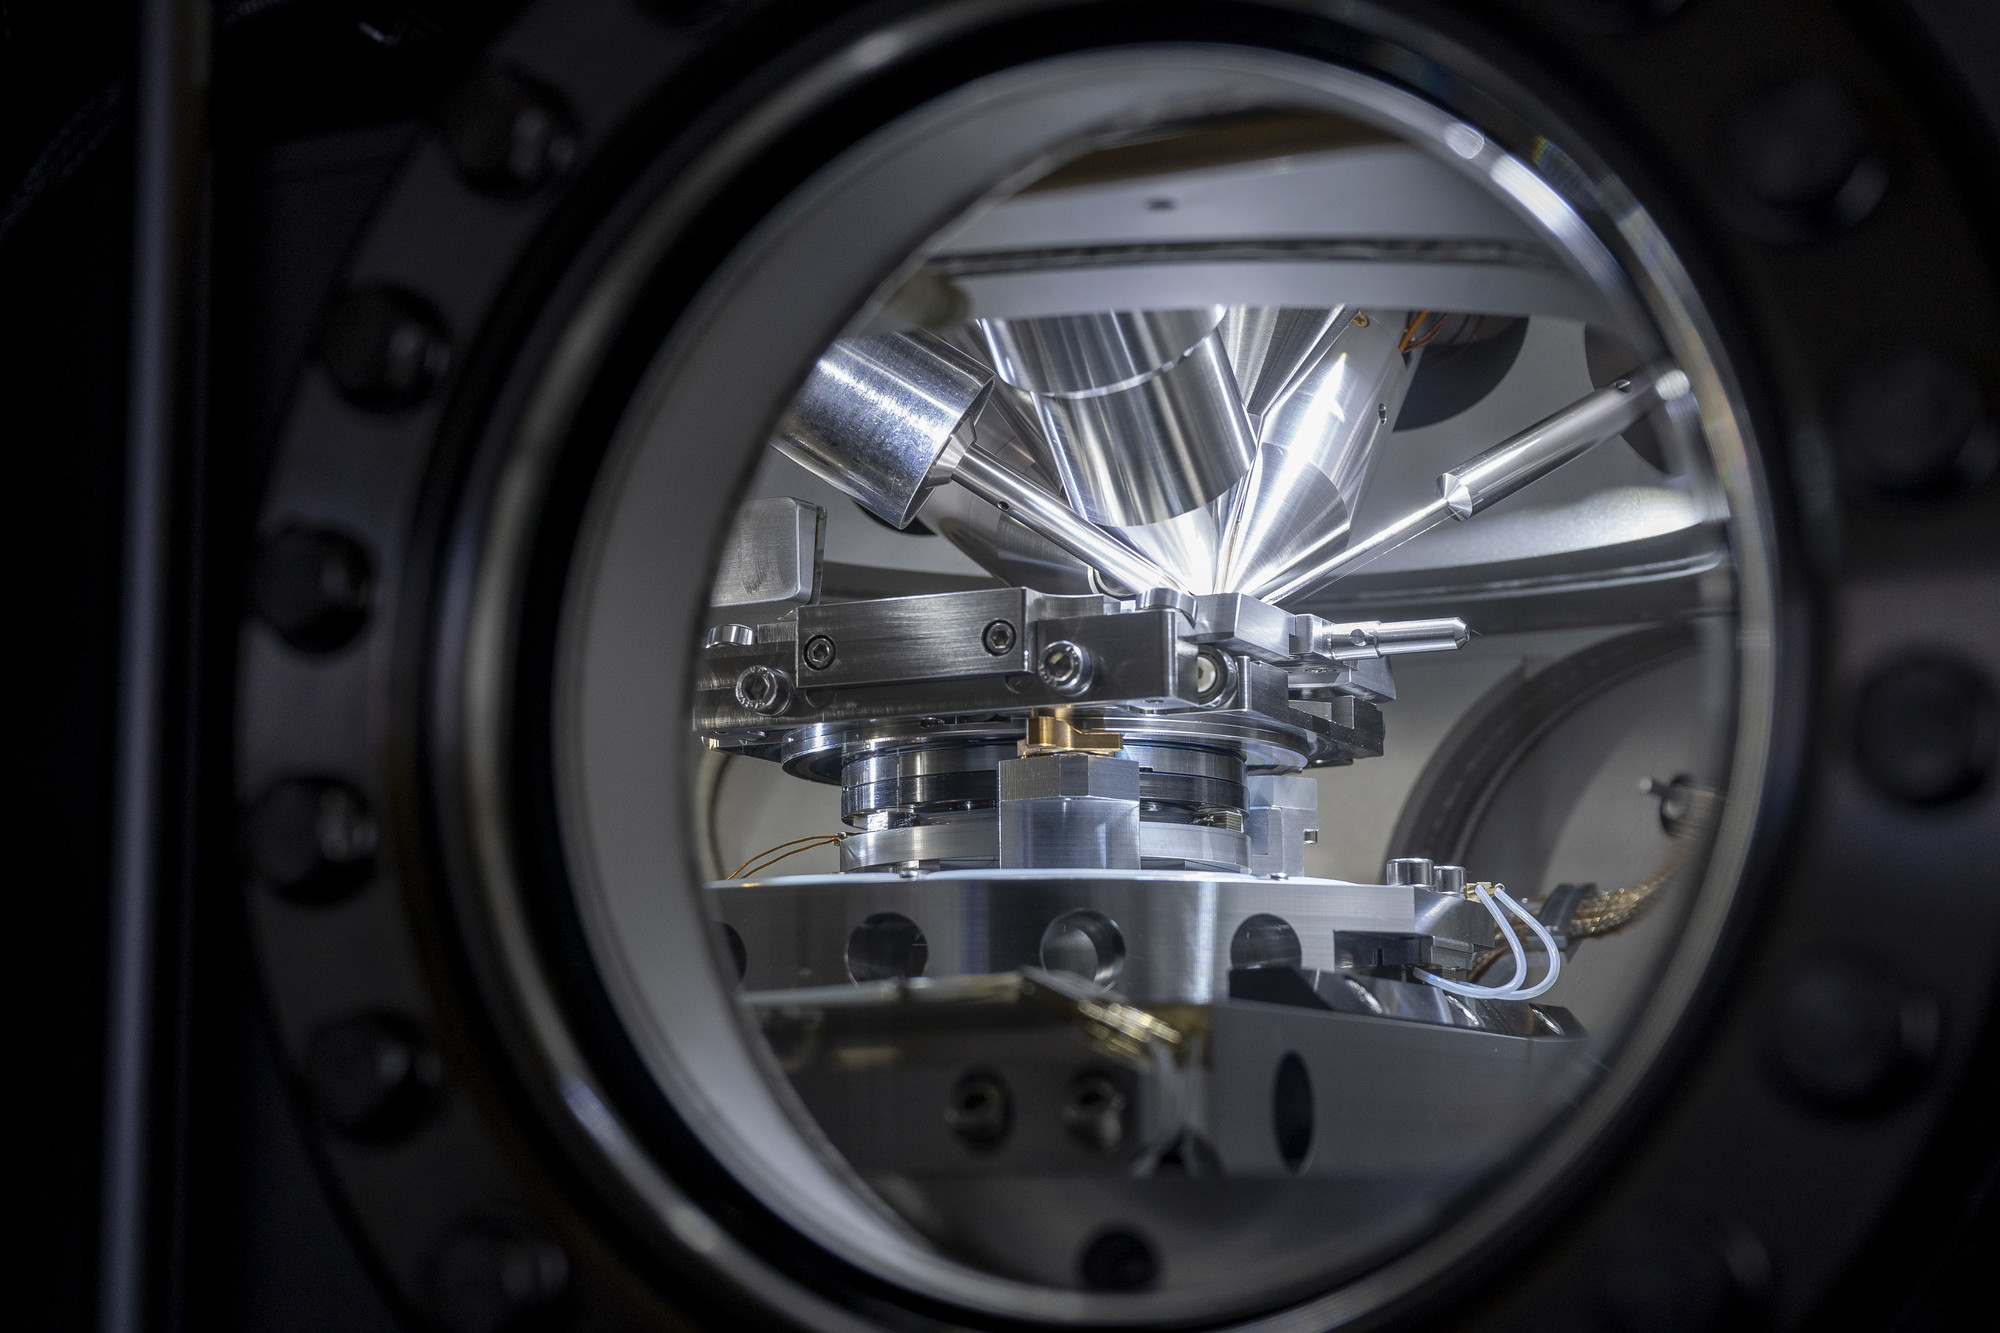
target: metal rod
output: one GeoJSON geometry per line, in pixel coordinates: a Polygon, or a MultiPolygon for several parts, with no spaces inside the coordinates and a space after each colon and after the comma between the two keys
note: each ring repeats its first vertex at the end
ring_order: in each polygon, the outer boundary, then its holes
{"type": "Polygon", "coordinates": [[[1295,646],[1302,650],[1299,656],[1338,662],[1454,650],[1464,646],[1472,636],[1464,620],[1458,617],[1404,621],[1328,622],[1316,616],[1301,616],[1296,619],[1295,646]]]}
{"type": "Polygon", "coordinates": [[[160,1013],[161,932],[171,881],[162,866],[166,822],[167,662],[171,638],[172,493],[181,422],[189,280],[197,238],[207,8],[184,0],[148,0],[139,8],[135,207],[116,775],[111,901],[97,1326],[104,1333],[133,1333],[147,1324],[147,1286],[157,1275],[147,1221],[155,1214],[153,1143],[162,1109],[155,1093],[166,1017],[160,1013]]]}
{"type": "Polygon", "coordinates": [[[973,447],[960,458],[952,480],[1003,511],[1026,527],[1090,566],[1117,591],[1133,596],[1159,586],[1189,592],[1179,581],[1078,514],[1058,498],[973,447]]]}
{"type": "Polygon", "coordinates": [[[1450,515],[1444,500],[1440,499],[1406,515],[1360,542],[1298,572],[1288,571],[1263,587],[1253,590],[1252,595],[1264,601],[1279,603],[1351,572],[1445,521],[1450,515]]]}
{"type": "Polygon", "coordinates": [[[1439,499],[1408,514],[1355,545],[1315,562],[1310,553],[1292,568],[1251,592],[1262,600],[1280,602],[1318,588],[1365,565],[1448,519],[1467,520],[1625,430],[1661,403],[1687,392],[1687,379],[1677,368],[1660,364],[1597,391],[1439,476],[1439,499]]]}

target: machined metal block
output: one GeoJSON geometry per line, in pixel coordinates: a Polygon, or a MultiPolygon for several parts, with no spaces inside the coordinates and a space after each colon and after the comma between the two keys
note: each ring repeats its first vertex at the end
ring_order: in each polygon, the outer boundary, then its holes
{"type": "Polygon", "coordinates": [[[1135,761],[1071,752],[1007,760],[999,765],[999,855],[1002,868],[1043,868],[1140,869],[1139,766],[1135,761]]]}
{"type": "Polygon", "coordinates": [[[717,609],[811,603],[819,598],[826,513],[823,507],[787,496],[747,502],[739,511],[724,548],[711,591],[710,604],[717,609]]]}
{"type": "Polygon", "coordinates": [[[1029,627],[1031,594],[1024,589],[1009,588],[831,604],[802,608],[797,617],[798,677],[807,688],[820,689],[884,683],[1004,675],[1032,670],[1029,627]]]}
{"type": "Polygon", "coordinates": [[[1319,828],[1318,783],[1306,776],[1263,774],[1246,779],[1247,803],[1244,816],[1244,831],[1248,838],[1249,870],[1253,874],[1297,877],[1305,875],[1305,845],[1317,841],[1319,828]]]}

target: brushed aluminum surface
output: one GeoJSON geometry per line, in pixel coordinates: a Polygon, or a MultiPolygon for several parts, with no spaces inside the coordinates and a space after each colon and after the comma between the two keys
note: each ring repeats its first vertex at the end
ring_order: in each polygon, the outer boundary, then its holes
{"type": "Polygon", "coordinates": [[[971,436],[970,424],[991,393],[992,373],[961,351],[920,330],[838,341],[822,356],[782,417],[773,444],[789,457],[861,503],[870,512],[896,528],[906,528],[933,488],[948,478],[952,455],[971,436]]]}

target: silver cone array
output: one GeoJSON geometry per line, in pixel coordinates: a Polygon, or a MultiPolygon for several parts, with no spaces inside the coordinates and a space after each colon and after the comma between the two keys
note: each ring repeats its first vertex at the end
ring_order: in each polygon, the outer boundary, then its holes
{"type": "Polygon", "coordinates": [[[1095,585],[1125,596],[1162,588],[1195,595],[1237,593],[1278,601],[1309,592],[1449,517],[1464,520],[1621,431],[1686,384],[1668,367],[1645,371],[1583,400],[1440,478],[1440,502],[1353,543],[1352,518],[1399,405],[1409,370],[1405,312],[1212,306],[1194,310],[1122,312],[976,322],[992,367],[928,333],[898,333],[838,342],[817,365],[782,421],[776,446],[891,524],[904,527],[947,480],[967,493],[932,500],[946,537],[1008,583],[1064,592],[1095,585]],[[1479,483],[1478,504],[1448,502],[1471,476],[1479,483]]]}

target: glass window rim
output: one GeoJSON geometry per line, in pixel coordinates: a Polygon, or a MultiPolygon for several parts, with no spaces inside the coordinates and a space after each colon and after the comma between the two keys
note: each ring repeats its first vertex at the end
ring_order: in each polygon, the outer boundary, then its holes
{"type": "MultiPolygon", "coordinates": [[[[1003,81],[1074,79],[1082,61],[1102,70],[1115,65],[1223,69],[1295,90],[1300,102],[1373,122],[1468,174],[1479,173],[1640,329],[1655,331],[1690,378],[1704,436],[1729,504],[1739,583],[1739,710],[1728,800],[1708,869],[1672,960],[1614,1069],[1510,1182],[1411,1252],[1295,1310],[1328,1323],[1349,1319],[1407,1292],[1466,1255],[1548,1190],[1622,1109],[1687,1010],[1722,928],[1748,849],[1773,728],[1775,571],[1766,538],[1771,525],[1742,399],[1715,328],[1663,231],[1608,170],[1583,171],[1578,141],[1544,119],[1538,165],[1559,162],[1587,178],[1595,199],[1580,210],[1559,189],[1575,186],[1507,152],[1485,131],[1371,72],[1277,51],[1178,44],[1076,53],[1016,66],[941,97],[863,140],[795,194],[740,246],[677,325],[613,444],[597,487],[612,493],[647,433],[659,430],[661,402],[705,322],[755,267],[751,253],[796,236],[825,192],[843,188],[837,168],[857,155],[877,165],[924,133],[923,122],[954,113],[965,101],[992,98],[1003,81]]],[[[822,1169],[809,1190],[772,1172],[765,1154],[740,1141],[736,1100],[695,1079],[637,980],[616,962],[621,926],[606,916],[604,888],[574,773],[557,777],[569,866],[594,960],[650,1071],[718,1160],[800,1234],[843,1260],[917,1294],[989,1314],[1061,1322],[1146,1323],[1168,1313],[1151,1298],[1059,1291],[996,1279],[926,1252],[888,1218],[828,1206],[828,1186],[850,1196],[857,1187],[828,1166],[794,1109],[772,1103],[773,1123],[789,1124],[822,1169]]],[[[609,1111],[582,1056],[552,1017],[536,1031],[561,1074],[571,1113],[683,1242],[713,1255],[730,1246],[727,1236],[683,1196],[609,1111]]],[[[587,519],[561,627],[556,724],[559,769],[579,763],[577,722],[584,589],[601,572],[607,517],[595,511],[587,519]]],[[[1167,1297],[1177,1317],[1234,1318],[1267,1303],[1232,1294],[1204,1304],[1179,1291],[1167,1297]]],[[[703,933],[701,986],[725,997],[718,959],[703,933]]],[[[498,581],[481,590],[474,620],[504,618],[498,581]]],[[[822,347],[859,307],[850,299],[814,336],[822,347]]],[[[472,713],[490,715],[496,682],[475,683],[472,713]]],[[[490,899],[505,913],[510,874],[489,874],[490,899]]],[[[731,1024],[748,1052],[733,1003],[708,1018],[731,1024]]],[[[687,206],[678,189],[656,204],[656,215],[687,206]]],[[[642,222],[631,244],[643,253],[647,229],[642,222]]]]}

